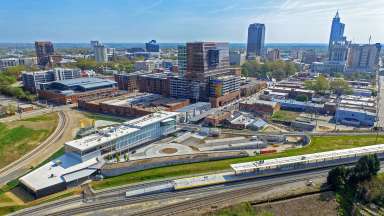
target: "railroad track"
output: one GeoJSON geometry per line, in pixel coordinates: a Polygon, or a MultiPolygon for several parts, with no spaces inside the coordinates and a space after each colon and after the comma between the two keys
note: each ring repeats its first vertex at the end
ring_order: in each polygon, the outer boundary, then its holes
{"type": "MultiPolygon", "coordinates": [[[[68,115],[65,112],[61,111],[59,113],[58,111],[59,119],[58,125],[54,131],[48,138],[35,148],[16,161],[13,162],[0,170],[0,184],[4,184],[8,181],[13,179],[14,178],[10,179],[1,180],[2,178],[6,178],[13,173],[14,173],[26,166],[28,166],[31,160],[38,155],[48,146],[59,139],[63,134],[66,127],[68,123],[69,119],[68,115]]],[[[18,176],[11,176],[15,178],[20,177],[18,176]]]]}
{"type": "MultiPolygon", "coordinates": [[[[270,183],[260,186],[254,186],[238,189],[231,188],[231,191],[224,192],[196,199],[189,201],[166,206],[141,212],[129,214],[130,215],[173,215],[182,213],[193,208],[198,208],[212,205],[234,199],[245,197],[258,191],[270,188],[274,186],[307,180],[309,177],[303,176],[305,177],[270,183]]],[[[158,200],[163,200],[172,197],[180,197],[193,194],[214,191],[215,187],[210,187],[206,188],[202,188],[173,192],[168,192],[140,197],[127,198],[84,205],[77,207],[53,213],[48,214],[54,216],[74,215],[83,213],[92,212],[99,210],[122,206],[126,205],[158,200]]],[[[319,176],[326,176],[326,174],[316,175],[319,176]]],[[[248,186],[253,184],[248,183],[248,186]]]]}
{"type": "MultiPolygon", "coordinates": [[[[136,213],[129,215],[136,216],[170,216],[179,215],[197,208],[210,207],[210,206],[229,201],[243,198],[264,190],[269,189],[274,186],[281,185],[282,183],[274,183],[266,185],[255,188],[246,188],[234,191],[236,192],[231,191],[225,192],[204,197],[189,201],[185,201],[180,203],[173,204],[166,206],[136,213]]],[[[299,180],[291,180],[283,183],[283,184],[293,183],[299,180]]]]}
{"type": "MultiPolygon", "coordinates": [[[[140,184],[136,185],[132,185],[124,186],[116,188],[109,189],[102,191],[96,191],[94,199],[97,200],[104,200],[109,198],[124,197],[125,197],[125,192],[128,190],[132,190],[160,184],[167,183],[171,181],[169,180],[164,180],[166,181],[153,182],[140,184]]],[[[34,207],[26,208],[12,214],[10,215],[15,216],[30,215],[38,213],[43,210],[52,209],[68,205],[75,203],[82,202],[83,198],[80,196],[76,196],[74,197],[69,197],[65,199],[48,203],[39,205],[34,207]]]]}

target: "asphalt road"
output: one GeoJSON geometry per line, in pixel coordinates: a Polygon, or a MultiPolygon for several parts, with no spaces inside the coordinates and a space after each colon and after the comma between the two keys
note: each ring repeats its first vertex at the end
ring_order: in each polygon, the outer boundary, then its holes
{"type": "Polygon", "coordinates": [[[0,118],[0,122],[9,122],[21,119],[28,118],[45,114],[58,111],[64,111],[69,109],[74,105],[64,105],[62,106],[58,106],[54,107],[46,108],[39,109],[15,115],[3,118],[0,118]]]}

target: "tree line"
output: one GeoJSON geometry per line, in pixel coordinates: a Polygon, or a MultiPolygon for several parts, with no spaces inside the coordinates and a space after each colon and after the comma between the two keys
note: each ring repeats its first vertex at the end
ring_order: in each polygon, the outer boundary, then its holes
{"type": "Polygon", "coordinates": [[[279,61],[268,61],[261,63],[257,61],[246,61],[241,67],[243,76],[260,78],[261,79],[271,79],[273,78],[279,81],[292,75],[293,75],[300,70],[299,69],[297,65],[291,62],[279,61]]]}
{"type": "Polygon", "coordinates": [[[325,94],[329,92],[340,95],[345,94],[352,94],[353,90],[349,83],[345,80],[340,78],[336,78],[331,80],[328,80],[325,76],[321,75],[314,80],[308,80],[304,82],[304,85],[305,89],[313,90],[318,94],[325,94]]]}
{"type": "Polygon", "coordinates": [[[32,101],[36,100],[36,96],[27,91],[23,90],[22,87],[19,86],[17,82],[20,77],[22,71],[26,71],[26,70],[30,71],[37,70],[37,68],[28,68],[24,66],[20,65],[18,66],[10,67],[5,69],[1,72],[0,73],[0,93],[9,96],[28,101],[32,101]]]}
{"type": "Polygon", "coordinates": [[[350,215],[357,209],[353,208],[355,203],[366,203],[374,202],[380,205],[384,204],[384,196],[383,181],[378,178],[377,175],[380,169],[380,161],[376,154],[361,157],[358,161],[354,167],[341,166],[334,168],[328,173],[327,182],[336,193],[340,195],[343,200],[342,205],[343,210],[345,214],[350,215]],[[372,184],[376,182],[380,182],[377,184],[372,184]]]}

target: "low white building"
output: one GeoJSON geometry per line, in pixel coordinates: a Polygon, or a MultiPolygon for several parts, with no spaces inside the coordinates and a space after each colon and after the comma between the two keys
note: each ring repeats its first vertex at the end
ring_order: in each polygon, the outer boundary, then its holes
{"type": "Polygon", "coordinates": [[[153,113],[142,117],[125,122],[120,125],[103,129],[94,134],[75,140],[65,143],[65,154],[61,157],[39,168],[20,178],[22,185],[36,197],[40,197],[66,189],[68,185],[77,184],[87,179],[99,169],[104,163],[104,157],[115,153],[128,151],[133,148],[160,138],[176,131],[176,125],[178,112],[161,112],[153,113]]]}

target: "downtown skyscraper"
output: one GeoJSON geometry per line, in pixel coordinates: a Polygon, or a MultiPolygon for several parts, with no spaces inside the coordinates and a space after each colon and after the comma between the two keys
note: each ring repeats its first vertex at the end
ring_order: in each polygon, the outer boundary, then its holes
{"type": "Polygon", "coordinates": [[[35,50],[37,58],[38,65],[41,67],[45,67],[50,64],[50,56],[54,54],[54,48],[52,42],[48,41],[36,41],[35,44],[35,50]]]}
{"type": "Polygon", "coordinates": [[[255,23],[250,25],[249,26],[248,31],[247,50],[247,60],[255,60],[257,56],[262,56],[264,51],[265,41],[265,24],[255,23]]]}
{"type": "Polygon", "coordinates": [[[333,44],[344,41],[347,39],[344,36],[344,34],[345,24],[341,22],[340,15],[339,17],[339,12],[337,11],[335,16],[332,21],[329,43],[329,50],[333,44]]]}

